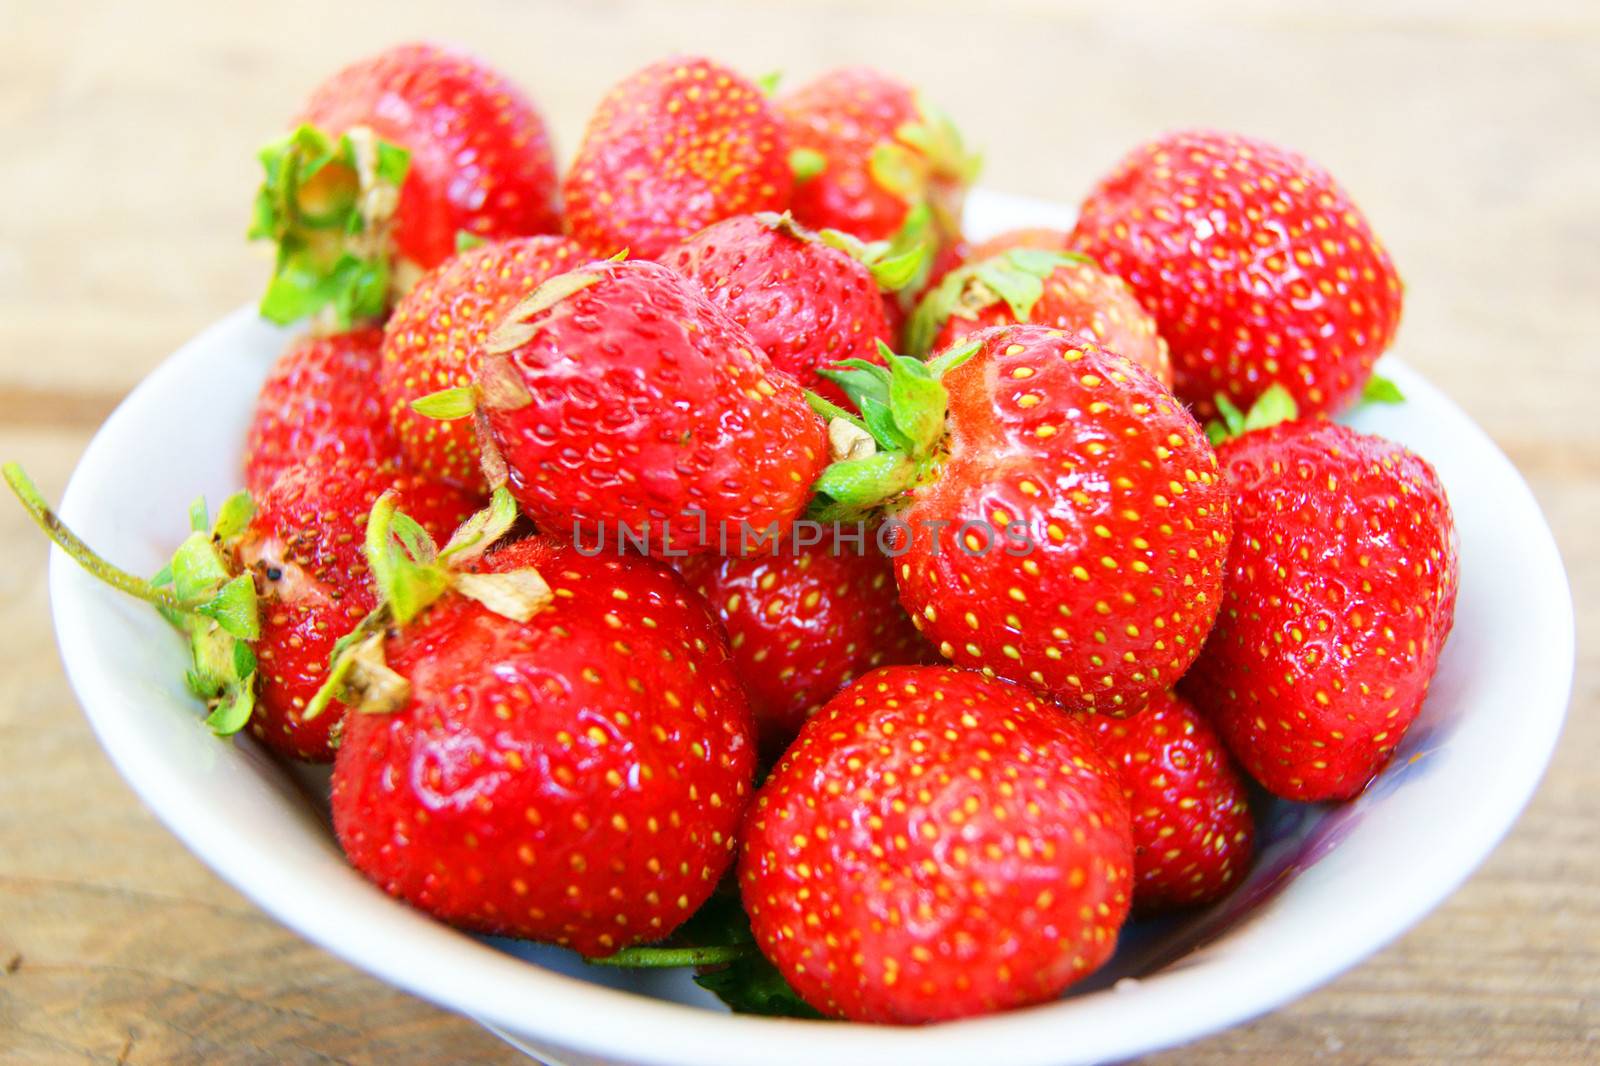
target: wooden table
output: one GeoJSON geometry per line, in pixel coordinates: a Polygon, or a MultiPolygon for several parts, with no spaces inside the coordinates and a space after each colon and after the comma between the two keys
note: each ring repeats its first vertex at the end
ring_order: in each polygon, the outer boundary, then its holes
{"type": "MultiPolygon", "coordinates": [[[[710,51],[757,73],[780,68],[801,76],[840,61],[874,61],[928,87],[987,149],[987,183],[997,188],[1070,200],[1141,135],[1186,123],[1231,126],[1299,146],[1342,175],[1383,233],[1411,286],[1399,350],[1483,424],[1530,480],[1560,538],[1577,596],[1582,644],[1572,717],[1548,778],[1512,836],[1462,891],[1393,947],[1292,1007],[1158,1061],[1380,1063],[1600,1059],[1600,725],[1599,616],[1600,342],[1600,8],[1592,3],[1363,3],[1290,14],[1269,3],[1202,3],[1139,15],[1031,0],[986,4],[881,0],[862,11],[840,3],[514,4],[457,0],[448,5],[389,4],[381,21],[298,1],[249,14],[225,4],[5,4],[0,26],[0,457],[20,459],[57,496],[88,437],[120,397],[186,337],[258,291],[266,253],[242,246],[257,143],[279,128],[308,87],[342,61],[402,37],[435,36],[468,44],[522,77],[570,151],[591,103],[611,80],[672,48],[710,51]]],[[[0,504],[0,1054],[8,1062],[501,1062],[513,1057],[477,1027],[386,987],[300,941],[213,877],[143,810],[98,749],[61,676],[48,624],[43,545],[17,508],[0,504]]]]}

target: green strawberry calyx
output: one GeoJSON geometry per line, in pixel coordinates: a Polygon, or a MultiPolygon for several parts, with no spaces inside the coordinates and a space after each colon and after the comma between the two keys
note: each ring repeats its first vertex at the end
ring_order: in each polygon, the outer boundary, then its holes
{"type": "MultiPolygon", "coordinates": [[[[527,343],[539,329],[532,320],[538,315],[577,293],[604,280],[604,275],[594,269],[595,264],[587,268],[574,270],[549,278],[507,312],[484,344],[484,370],[488,371],[491,364],[504,364],[503,356],[527,343]]],[[[524,406],[530,399],[518,378],[514,387],[522,390],[520,398],[512,396],[496,397],[483,380],[480,372],[480,383],[486,394],[485,399],[490,405],[503,408],[524,406]]],[[[626,257],[627,252],[623,251],[605,262],[619,261],[626,257]]]]}
{"type": "Polygon", "coordinates": [[[896,293],[902,291],[924,272],[931,249],[925,242],[916,242],[907,247],[898,247],[891,241],[863,242],[848,233],[834,229],[824,229],[817,235],[820,242],[848,254],[867,268],[881,293],[896,293]]]}
{"type": "Polygon", "coordinates": [[[876,143],[868,158],[868,172],[874,183],[911,206],[924,205],[930,209],[936,229],[943,239],[953,239],[959,234],[965,191],[981,170],[981,156],[968,150],[958,128],[947,114],[918,93],[916,97],[917,117],[896,128],[893,138],[876,143]]]}
{"type": "Polygon", "coordinates": [[[958,346],[928,362],[900,355],[880,343],[881,365],[854,358],[819,373],[840,386],[859,413],[852,413],[814,393],[806,394],[812,409],[827,420],[831,462],[815,482],[811,516],[820,521],[854,521],[891,505],[893,500],[936,477],[945,455],[947,393],[941,381],[945,374],[968,360],[980,347],[977,341],[958,346]]]}
{"type": "Polygon", "coordinates": [[[936,287],[924,296],[909,319],[906,339],[907,353],[920,358],[926,355],[946,323],[953,317],[974,319],[984,310],[1003,301],[1017,322],[1030,322],[1033,308],[1043,295],[1046,279],[1063,265],[1091,262],[1087,257],[1074,253],[1028,248],[1007,249],[985,260],[963,266],[947,274],[936,287]]]}
{"type": "Polygon", "coordinates": [[[1282,384],[1274,383],[1261,393],[1253,403],[1248,412],[1242,411],[1221,391],[1213,397],[1219,417],[1207,423],[1204,429],[1213,446],[1257,429],[1263,429],[1298,418],[1298,406],[1292,395],[1282,384]]]}
{"type": "Polygon", "coordinates": [[[947,234],[955,234],[954,230],[944,231],[936,222],[935,210],[925,202],[918,202],[909,209],[898,230],[888,238],[888,257],[906,255],[915,251],[920,255],[918,267],[911,277],[895,294],[896,301],[903,310],[909,312],[931,276],[947,234]]]}
{"type": "MultiPolygon", "coordinates": [[[[1260,394],[1247,412],[1243,412],[1224,394],[1219,392],[1213,398],[1219,417],[1207,423],[1205,429],[1213,445],[1257,429],[1266,428],[1284,421],[1291,421],[1298,417],[1298,404],[1283,385],[1275,383],[1260,394]]],[[[1405,396],[1395,382],[1379,375],[1373,375],[1365,382],[1359,404],[1399,404],[1405,402],[1405,396]]]]}
{"type": "Polygon", "coordinates": [[[1389,378],[1374,373],[1364,385],[1360,400],[1361,404],[1400,404],[1406,402],[1406,398],[1397,384],[1389,378]]]}
{"type": "Polygon", "coordinates": [[[411,159],[407,150],[379,139],[368,127],[354,127],[335,138],[310,125],[304,125],[265,146],[258,154],[265,174],[257,193],[249,239],[272,240],[278,247],[273,275],[259,306],[262,317],[284,325],[314,314],[329,314],[340,329],[384,315],[395,287],[395,266],[389,235],[411,159]]]}
{"type": "Polygon", "coordinates": [[[260,636],[259,606],[254,578],[249,572],[238,572],[228,545],[248,527],[256,507],[248,492],[237,493],[224,502],[213,522],[202,498],[190,507],[191,533],[178,547],[168,564],[149,581],[116,567],[97,554],[61,520],[23,470],[13,462],[3,466],[4,479],[45,534],[86,571],[107,584],[152,605],[188,642],[191,662],[185,673],[186,686],[208,706],[207,724],[217,736],[229,736],[243,729],[253,712],[256,696],[257,662],[253,646],[260,636]]]}
{"type": "Polygon", "coordinates": [[[917,120],[903,124],[895,131],[896,140],[917,150],[926,160],[935,175],[966,185],[975,181],[982,168],[981,154],[968,150],[959,128],[947,113],[918,92],[916,96],[917,120]]]}
{"type": "Polygon", "coordinates": [[[906,287],[923,271],[930,249],[926,242],[919,241],[900,247],[892,241],[865,242],[848,233],[835,229],[813,230],[796,221],[790,212],[781,213],[765,212],[755,216],[758,221],[773,230],[801,241],[817,242],[848,255],[867,268],[881,292],[894,293],[906,287]]]}
{"type": "Polygon", "coordinates": [[[893,136],[874,145],[868,160],[869,174],[880,187],[911,204],[927,199],[930,178],[964,187],[972,183],[981,169],[981,157],[967,149],[959,129],[947,114],[918,93],[916,97],[917,118],[899,125],[893,136]]]}
{"type": "Polygon", "coordinates": [[[302,715],[307,720],[320,716],[335,699],[361,713],[390,713],[400,708],[410,696],[410,683],[386,664],[382,648],[389,629],[411,623],[448,591],[473,599],[499,615],[523,623],[551,604],[554,592],[535,569],[479,573],[471,567],[510,531],[518,516],[517,504],[503,484],[494,490],[489,505],[467,519],[441,549],[423,527],[398,509],[398,497],[391,489],[373,504],[366,531],[364,550],[380,603],[356,627],[337,642],[330,657],[329,675],[302,715]]]}

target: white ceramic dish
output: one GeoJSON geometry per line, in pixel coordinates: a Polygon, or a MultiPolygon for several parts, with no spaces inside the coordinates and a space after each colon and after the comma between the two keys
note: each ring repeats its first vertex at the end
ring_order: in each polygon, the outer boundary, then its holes
{"type": "MultiPolygon", "coordinates": [[[[57,551],[51,561],[50,586],[59,643],[69,678],[104,747],[140,797],[202,861],[286,925],[345,959],[422,997],[478,1018],[520,1048],[553,1064],[715,1066],[800,1063],[1043,1066],[1119,1059],[1193,1039],[1271,1009],[1315,987],[1384,945],[1449,895],[1489,853],[1527,802],[1548,760],[1568,704],[1573,666],[1573,621],[1567,581],[1548,527],[1516,470],[1458,407],[1393,358],[1383,367],[1410,398],[1404,406],[1365,408],[1351,418],[1357,426],[1402,440],[1435,463],[1451,495],[1463,547],[1457,620],[1428,704],[1390,768],[1359,801],[1333,808],[1270,804],[1261,811],[1263,851],[1249,881],[1220,906],[1191,917],[1131,930],[1111,968],[1061,1002],[1009,1014],[917,1030],[738,1017],[722,1012],[684,976],[595,972],[561,951],[475,940],[388,899],[344,863],[324,820],[316,775],[291,772],[247,741],[220,743],[208,733],[181,683],[181,644],[150,609],[97,584],[57,551]]],[[[166,361],[125,400],[92,441],[67,490],[63,517],[110,558],[136,571],[154,572],[185,532],[186,505],[201,490],[217,501],[237,486],[242,438],[257,386],[287,337],[243,309],[207,330],[166,361]]],[[[1015,225],[1065,223],[1061,207],[978,193],[969,207],[970,229],[980,236],[1015,225]]]]}

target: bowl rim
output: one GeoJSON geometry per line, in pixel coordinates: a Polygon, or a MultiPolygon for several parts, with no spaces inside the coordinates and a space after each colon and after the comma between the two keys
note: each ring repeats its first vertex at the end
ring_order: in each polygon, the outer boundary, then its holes
{"type": "MultiPolygon", "coordinates": [[[[673,1066],[741,1066],[753,1061],[777,1063],[919,1061],[929,1066],[991,1060],[1026,1066],[1098,1061],[1181,1044],[1272,1010],[1323,983],[1391,941],[1460,886],[1508,832],[1542,778],[1565,718],[1573,680],[1575,641],[1571,593],[1553,535],[1530,489],[1488,436],[1450,400],[1397,359],[1386,358],[1383,369],[1408,395],[1447,405],[1493,459],[1507,509],[1527,510],[1539,533],[1522,544],[1522,565],[1546,593],[1559,589],[1539,627],[1554,636],[1540,662],[1528,664],[1527,707],[1541,710],[1502,752],[1502,771],[1485,782],[1477,805],[1485,814],[1428,863],[1392,871],[1384,892],[1293,952],[1274,953],[1221,982],[1204,966],[1162,972],[1140,980],[1132,995],[1109,989],[1018,1011],[920,1028],[899,1028],[721,1014],[590,984],[515,958],[431,920],[377,893],[390,907],[331,912],[272,862],[272,852],[230,826],[226,812],[178,775],[164,773],[159,754],[120,709],[129,692],[93,652],[95,614],[114,593],[94,587],[59,549],[50,553],[49,590],[64,669],[103,747],[123,777],[158,819],[218,875],[286,926],[347,962],[432,1002],[467,1014],[527,1051],[513,1033],[536,1034],[576,1053],[673,1066]],[[1096,1024],[1074,1026],[1072,1014],[1092,1007],[1096,1024]]],[[[255,327],[255,310],[246,306],[210,326],[162,363],[127,396],[93,438],[73,474],[60,510],[69,522],[90,509],[93,475],[157,391],[183,376],[227,334],[255,327]]]]}

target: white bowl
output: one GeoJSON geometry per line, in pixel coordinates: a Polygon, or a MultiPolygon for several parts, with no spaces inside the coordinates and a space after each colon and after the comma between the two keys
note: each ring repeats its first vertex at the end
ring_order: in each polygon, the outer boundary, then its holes
{"type": "MultiPolygon", "coordinates": [[[[1184,1042],[1277,1007],[1336,975],[1391,940],[1450,894],[1489,853],[1527,802],[1551,754],[1569,698],[1574,657],[1571,597],[1554,541],[1534,499],[1510,463],[1456,406],[1403,365],[1390,358],[1382,368],[1410,398],[1405,405],[1365,407],[1350,418],[1356,426],[1404,441],[1435,464],[1450,494],[1462,539],[1461,588],[1455,625],[1429,700],[1391,766],[1358,801],[1338,806],[1265,805],[1260,812],[1262,851],[1250,878],[1227,902],[1194,916],[1128,930],[1114,964],[1061,1002],[998,1016],[912,1030],[727,1015],[681,973],[642,976],[592,969],[561,951],[468,937],[391,900],[345,864],[327,826],[318,774],[289,770],[247,740],[220,742],[211,736],[181,682],[183,649],[154,611],[96,583],[57,551],[49,579],[57,633],[68,676],[104,748],[136,792],[186,845],[225,879],[299,934],[389,982],[480,1020],[519,1047],[551,1063],[716,1066],[789,1063],[1046,1066],[1117,1059],[1184,1042]]],[[[287,336],[242,309],[201,334],[164,363],[125,400],[92,441],[65,494],[63,517],[110,558],[135,571],[154,572],[185,533],[186,504],[201,491],[217,502],[238,485],[242,439],[256,389],[287,336]]],[[[968,210],[976,236],[1023,224],[1063,224],[1071,215],[1058,207],[979,193],[968,210]]]]}

